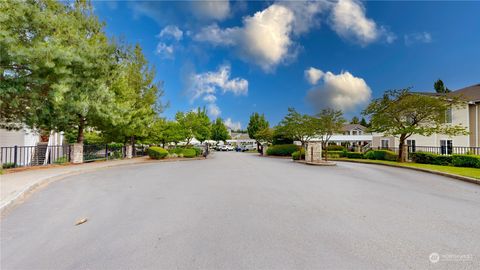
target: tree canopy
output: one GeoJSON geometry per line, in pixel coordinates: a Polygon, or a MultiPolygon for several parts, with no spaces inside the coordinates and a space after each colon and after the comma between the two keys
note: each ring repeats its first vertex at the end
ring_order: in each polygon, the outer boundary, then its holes
{"type": "Polygon", "coordinates": [[[434,89],[435,89],[437,93],[448,93],[452,91],[446,87],[441,79],[438,79],[438,80],[434,82],[434,89]]]}
{"type": "Polygon", "coordinates": [[[217,142],[217,143],[220,141],[225,141],[230,137],[227,129],[222,119],[223,118],[217,117],[215,121],[212,123],[211,128],[211,139],[217,142]]]}
{"type": "Polygon", "coordinates": [[[269,127],[269,122],[268,122],[263,114],[260,115],[257,111],[250,116],[249,122],[247,127],[247,131],[250,138],[258,141],[256,138],[256,135],[259,131],[269,127]]]}
{"type": "Polygon", "coordinates": [[[392,90],[385,92],[383,96],[373,100],[363,112],[363,114],[370,116],[370,130],[374,132],[381,132],[388,136],[392,136],[399,137],[399,160],[404,161],[406,157],[405,156],[402,149],[405,144],[406,139],[415,134],[429,136],[435,133],[445,134],[452,136],[466,133],[463,126],[446,123],[446,113],[454,107],[462,106],[457,100],[443,96],[431,96],[420,94],[411,93],[409,89],[401,89],[399,90],[392,90]]]}

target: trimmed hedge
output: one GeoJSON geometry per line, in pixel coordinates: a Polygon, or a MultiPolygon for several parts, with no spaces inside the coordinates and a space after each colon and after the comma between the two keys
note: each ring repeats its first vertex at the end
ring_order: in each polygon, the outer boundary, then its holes
{"type": "Polygon", "coordinates": [[[411,154],[411,158],[413,162],[424,164],[430,164],[447,166],[452,164],[452,156],[433,154],[434,153],[419,152],[415,152],[411,154]]]}
{"type": "Polygon", "coordinates": [[[305,159],[305,150],[302,148],[301,150],[293,152],[292,155],[292,159],[295,160],[300,160],[300,152],[301,154],[301,159],[305,159]]]}
{"type": "Polygon", "coordinates": [[[191,148],[185,148],[187,149],[183,149],[183,157],[187,158],[191,158],[196,157],[196,153],[195,149],[191,148]]]}
{"type": "Polygon", "coordinates": [[[453,155],[452,158],[451,162],[453,166],[460,167],[465,167],[480,168],[480,156],[476,155],[453,155]]]}
{"type": "Polygon", "coordinates": [[[294,152],[298,151],[300,147],[296,145],[292,144],[285,144],[281,145],[273,145],[267,148],[267,155],[280,156],[291,156],[294,152]]]}
{"type": "Polygon", "coordinates": [[[327,149],[329,152],[332,151],[344,151],[346,150],[344,146],[338,145],[329,145],[328,144],[327,149]]]}
{"type": "Polygon", "coordinates": [[[163,148],[154,146],[148,148],[148,154],[150,158],[155,159],[161,159],[165,158],[168,154],[168,151],[163,148]]]}
{"type": "Polygon", "coordinates": [[[345,157],[347,152],[345,151],[328,151],[327,154],[328,157],[331,158],[336,158],[345,157]]]}
{"type": "Polygon", "coordinates": [[[363,153],[357,152],[346,152],[346,156],[347,158],[358,159],[363,159],[364,157],[363,153]]]}
{"type": "Polygon", "coordinates": [[[371,150],[364,154],[364,158],[374,160],[382,160],[393,161],[397,161],[398,157],[396,153],[391,151],[385,150],[371,150]]]}

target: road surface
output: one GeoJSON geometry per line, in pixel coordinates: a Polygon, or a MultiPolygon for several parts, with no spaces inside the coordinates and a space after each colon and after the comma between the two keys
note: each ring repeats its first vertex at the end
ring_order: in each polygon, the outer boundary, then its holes
{"type": "Polygon", "coordinates": [[[1,219],[0,269],[9,269],[410,269],[480,269],[480,186],[418,171],[364,164],[340,163],[335,167],[306,166],[284,159],[266,158],[244,153],[215,153],[211,159],[199,161],[156,163],[104,169],[60,180],[33,194],[29,199],[1,219]],[[429,258],[432,253],[438,253],[440,261],[433,264],[429,258]],[[76,222],[84,217],[89,220],[75,227],[76,222]]]}

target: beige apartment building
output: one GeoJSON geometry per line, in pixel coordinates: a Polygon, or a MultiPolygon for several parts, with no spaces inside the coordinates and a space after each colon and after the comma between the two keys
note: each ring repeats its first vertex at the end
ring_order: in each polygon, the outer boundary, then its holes
{"type": "MultiPolygon", "coordinates": [[[[450,136],[443,134],[435,134],[428,136],[413,135],[408,139],[407,144],[415,149],[417,147],[441,147],[443,154],[450,154],[452,147],[480,147],[480,84],[477,84],[451,92],[449,95],[460,98],[463,102],[463,105],[452,109],[446,112],[446,124],[457,125],[461,125],[465,127],[468,135],[450,136]]],[[[398,147],[398,138],[392,137],[385,137],[381,135],[374,135],[372,139],[372,148],[387,148],[398,147]]]]}

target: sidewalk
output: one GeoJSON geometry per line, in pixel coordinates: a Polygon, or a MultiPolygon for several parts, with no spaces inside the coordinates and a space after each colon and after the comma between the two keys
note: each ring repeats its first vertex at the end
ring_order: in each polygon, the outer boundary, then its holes
{"type": "Polygon", "coordinates": [[[62,178],[66,176],[88,172],[103,168],[143,163],[148,161],[148,157],[141,157],[139,158],[96,162],[62,166],[48,168],[38,167],[33,167],[24,171],[9,173],[0,176],[0,210],[2,213],[5,208],[20,199],[29,192],[42,185],[62,178]]]}

